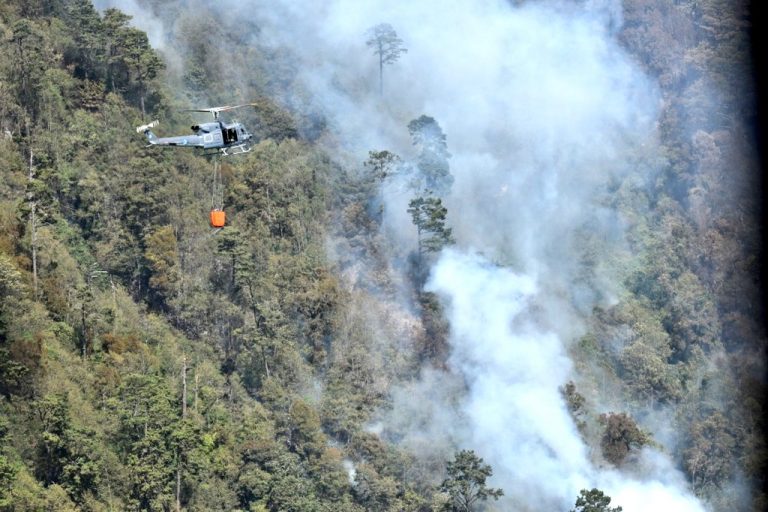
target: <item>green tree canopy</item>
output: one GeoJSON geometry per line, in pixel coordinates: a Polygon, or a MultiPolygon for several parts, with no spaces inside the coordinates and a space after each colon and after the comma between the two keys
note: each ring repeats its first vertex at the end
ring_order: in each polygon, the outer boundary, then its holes
{"type": "Polygon", "coordinates": [[[590,490],[584,489],[580,491],[580,494],[575,503],[575,508],[569,512],[621,512],[623,507],[609,507],[611,500],[611,498],[603,493],[604,492],[594,488],[590,490]]]}
{"type": "Polygon", "coordinates": [[[431,196],[414,198],[409,203],[408,211],[418,232],[418,251],[419,255],[430,252],[437,252],[447,245],[454,243],[451,228],[446,227],[447,208],[442,203],[441,199],[431,196]]]}
{"type": "Polygon", "coordinates": [[[451,497],[444,510],[455,512],[469,512],[473,510],[474,505],[481,501],[485,501],[489,498],[496,500],[503,495],[503,490],[486,487],[486,481],[492,474],[492,469],[490,465],[484,463],[483,459],[477,456],[473,450],[461,450],[455,456],[454,460],[448,463],[447,468],[448,477],[441,483],[439,490],[446,493],[451,497]]]}
{"type": "Polygon", "coordinates": [[[601,443],[602,452],[604,457],[610,462],[616,465],[622,464],[630,452],[631,448],[638,448],[649,443],[650,439],[649,435],[640,429],[633,418],[625,413],[608,413],[600,416],[599,420],[605,427],[601,443]]]}
{"type": "Polygon", "coordinates": [[[408,127],[413,146],[419,151],[417,163],[418,174],[416,178],[416,187],[443,196],[451,189],[454,179],[451,174],[448,160],[451,156],[448,150],[446,136],[442,129],[436,120],[429,116],[423,115],[409,122],[408,127]]]}

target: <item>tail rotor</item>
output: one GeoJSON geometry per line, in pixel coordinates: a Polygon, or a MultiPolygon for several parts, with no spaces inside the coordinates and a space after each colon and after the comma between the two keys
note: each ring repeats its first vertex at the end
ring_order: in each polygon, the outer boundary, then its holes
{"type": "Polygon", "coordinates": [[[147,124],[137,127],[136,130],[137,133],[145,133],[159,124],[159,120],[155,120],[147,124]]]}

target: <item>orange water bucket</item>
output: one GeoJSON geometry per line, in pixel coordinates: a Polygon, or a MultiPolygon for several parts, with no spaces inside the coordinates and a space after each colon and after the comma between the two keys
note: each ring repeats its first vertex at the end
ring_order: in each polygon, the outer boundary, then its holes
{"type": "Polygon", "coordinates": [[[210,213],[210,223],[211,227],[216,228],[224,228],[226,220],[225,211],[218,209],[213,209],[210,213]]]}

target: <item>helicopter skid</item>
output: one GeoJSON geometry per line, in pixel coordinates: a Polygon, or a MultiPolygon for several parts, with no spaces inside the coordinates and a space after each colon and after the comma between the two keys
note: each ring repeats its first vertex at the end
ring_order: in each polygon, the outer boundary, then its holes
{"type": "Polygon", "coordinates": [[[221,148],[221,152],[223,156],[228,156],[247,153],[253,149],[245,144],[240,145],[232,146],[228,148],[221,148]]]}

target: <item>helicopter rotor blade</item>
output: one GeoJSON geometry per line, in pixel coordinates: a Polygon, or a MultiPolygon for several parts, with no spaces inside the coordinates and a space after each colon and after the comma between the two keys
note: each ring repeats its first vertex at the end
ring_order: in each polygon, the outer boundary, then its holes
{"type": "Polygon", "coordinates": [[[255,106],[259,104],[255,103],[247,103],[245,104],[236,105],[232,106],[218,107],[221,111],[231,110],[234,109],[249,106],[255,106]]]}
{"type": "Polygon", "coordinates": [[[214,118],[217,119],[219,112],[226,111],[238,108],[249,106],[256,106],[256,103],[248,103],[244,104],[229,106],[223,106],[206,108],[196,109],[185,109],[182,111],[191,112],[207,112],[213,114],[214,118]]]}
{"type": "Polygon", "coordinates": [[[222,107],[216,107],[212,108],[192,109],[184,109],[181,111],[186,112],[215,112],[220,111],[222,107]]]}

